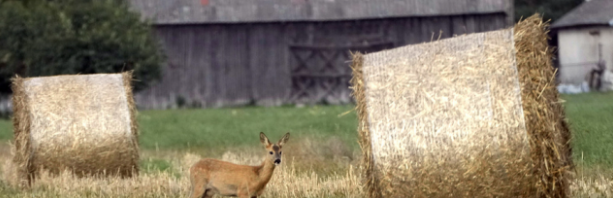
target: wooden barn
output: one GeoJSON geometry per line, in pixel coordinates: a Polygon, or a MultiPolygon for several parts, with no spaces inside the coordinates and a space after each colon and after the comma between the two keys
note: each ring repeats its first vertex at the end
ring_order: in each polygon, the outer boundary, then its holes
{"type": "Polygon", "coordinates": [[[169,59],[163,69],[163,79],[149,88],[134,95],[139,108],[148,109],[172,108],[183,105],[194,107],[220,107],[252,104],[266,106],[274,106],[288,104],[310,104],[317,103],[340,104],[352,102],[348,86],[351,72],[348,63],[351,51],[372,52],[403,45],[423,42],[462,34],[495,30],[513,26],[513,0],[336,0],[130,0],[131,7],[153,23],[155,31],[169,59]]]}

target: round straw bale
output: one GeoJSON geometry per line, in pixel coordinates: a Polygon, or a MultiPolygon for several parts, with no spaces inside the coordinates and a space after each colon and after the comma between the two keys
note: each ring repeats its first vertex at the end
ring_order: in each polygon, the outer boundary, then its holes
{"type": "Polygon", "coordinates": [[[554,74],[548,62],[551,57],[547,50],[544,24],[535,22],[540,18],[532,18],[508,29],[467,35],[416,45],[412,45],[365,55],[355,53],[352,64],[353,76],[351,81],[359,121],[358,130],[363,156],[361,167],[365,179],[363,183],[368,197],[567,197],[566,169],[570,165],[569,132],[564,122],[553,83],[554,74]],[[530,41],[540,44],[524,48],[530,41]],[[530,34],[518,35],[529,30],[530,34]]]}
{"type": "Polygon", "coordinates": [[[27,78],[14,77],[12,82],[14,114],[13,122],[16,153],[14,160],[23,184],[30,185],[36,173],[40,170],[45,170],[52,173],[68,170],[78,176],[108,175],[116,175],[128,177],[138,173],[138,161],[139,157],[137,125],[135,118],[136,111],[133,100],[131,84],[131,72],[116,74],[68,75],[47,77],[27,78]]]}

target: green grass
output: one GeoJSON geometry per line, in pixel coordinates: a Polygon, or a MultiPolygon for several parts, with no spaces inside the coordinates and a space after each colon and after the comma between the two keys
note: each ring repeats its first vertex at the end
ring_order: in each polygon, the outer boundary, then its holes
{"type": "Polygon", "coordinates": [[[589,93],[591,94],[571,95],[564,95],[563,98],[567,101],[565,104],[566,115],[572,131],[572,139],[573,156],[576,164],[588,167],[599,166],[606,168],[613,168],[613,93],[589,93]]]}
{"type": "Polygon", "coordinates": [[[149,159],[145,160],[141,160],[139,166],[140,168],[141,166],[143,170],[147,172],[162,171],[166,171],[172,168],[172,164],[169,162],[165,160],[161,159],[149,159]]]}
{"type": "Polygon", "coordinates": [[[353,112],[339,118],[339,114],[352,110],[353,106],[317,106],[305,108],[283,107],[265,108],[261,107],[185,110],[141,111],[138,118],[141,131],[140,145],[145,149],[173,149],[198,148],[218,148],[244,146],[259,146],[259,132],[263,132],[273,141],[277,141],[285,132],[290,132],[290,139],[308,136],[321,137],[338,136],[353,148],[357,148],[356,135],[357,118],[353,112]]]}
{"type": "Polygon", "coordinates": [[[8,119],[4,119],[0,118],[0,140],[8,140],[13,138],[12,129],[12,124],[10,120],[8,119]]]}

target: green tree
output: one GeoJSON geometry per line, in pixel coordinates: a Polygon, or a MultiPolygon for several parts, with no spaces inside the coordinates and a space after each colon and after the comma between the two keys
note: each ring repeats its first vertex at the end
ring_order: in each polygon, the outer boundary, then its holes
{"type": "Polygon", "coordinates": [[[0,93],[10,93],[10,77],[18,73],[28,76],[42,76],[66,74],[85,74],[118,72],[126,70],[133,70],[136,80],[133,85],[136,91],[143,89],[151,82],[160,78],[161,74],[160,64],[165,59],[152,32],[151,26],[145,21],[141,20],[140,15],[129,10],[127,3],[117,0],[30,0],[26,1],[0,1],[0,93]]]}
{"type": "Polygon", "coordinates": [[[551,23],[560,18],[574,8],[581,4],[585,0],[514,0],[515,8],[515,21],[517,22],[521,17],[526,18],[534,14],[535,13],[539,13],[543,15],[544,20],[551,20],[551,23]]]}

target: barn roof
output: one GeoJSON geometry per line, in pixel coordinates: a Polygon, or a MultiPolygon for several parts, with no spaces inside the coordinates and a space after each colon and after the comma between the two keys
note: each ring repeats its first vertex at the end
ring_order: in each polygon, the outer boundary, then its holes
{"type": "Polygon", "coordinates": [[[291,21],[318,21],[364,19],[395,17],[418,16],[447,15],[488,13],[504,13],[512,9],[511,0],[129,0],[132,8],[156,24],[220,23],[291,21]]]}
{"type": "Polygon", "coordinates": [[[580,5],[572,10],[561,18],[552,24],[551,28],[560,28],[576,26],[595,25],[609,25],[613,26],[613,0],[592,0],[584,2],[580,5]]]}

